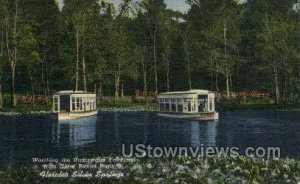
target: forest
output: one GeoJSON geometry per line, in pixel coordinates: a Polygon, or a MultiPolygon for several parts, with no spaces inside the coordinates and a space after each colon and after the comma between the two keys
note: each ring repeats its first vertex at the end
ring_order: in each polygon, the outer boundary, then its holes
{"type": "Polygon", "coordinates": [[[229,102],[236,94],[254,93],[270,96],[276,104],[291,103],[300,103],[300,2],[296,0],[250,0],[241,2],[234,0],[182,0],[190,6],[187,12],[182,12],[168,9],[164,0],[123,0],[118,7],[108,0],[64,0],[64,6],[60,9],[56,0],[0,0],[0,106],[8,104],[12,107],[16,106],[20,95],[32,95],[49,97],[55,92],[61,90],[80,90],[94,92],[100,96],[113,96],[117,101],[120,97],[134,95],[138,89],[145,96],[167,91],[198,89],[207,89],[223,95],[229,102]],[[9,96],[9,100],[5,103],[4,96],[9,96]]]}

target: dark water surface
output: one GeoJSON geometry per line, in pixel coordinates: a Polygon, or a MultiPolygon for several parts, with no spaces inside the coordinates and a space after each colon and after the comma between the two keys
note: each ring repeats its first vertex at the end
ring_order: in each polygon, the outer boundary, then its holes
{"type": "Polygon", "coordinates": [[[50,118],[43,116],[25,117],[0,117],[0,166],[6,166],[12,163],[18,163],[20,164],[30,162],[32,157],[49,157],[56,158],[76,156],[81,156],[87,153],[98,155],[112,154],[121,153],[122,144],[142,144],[165,147],[178,146],[195,147],[203,145],[207,146],[228,147],[238,147],[242,150],[249,146],[254,147],[281,147],[281,155],[291,157],[300,155],[300,111],[248,110],[243,111],[229,111],[220,113],[220,120],[213,122],[202,122],[163,118],[158,117],[156,113],[138,112],[109,112],[101,113],[97,116],[87,118],[68,122],[57,122],[50,118]]]}

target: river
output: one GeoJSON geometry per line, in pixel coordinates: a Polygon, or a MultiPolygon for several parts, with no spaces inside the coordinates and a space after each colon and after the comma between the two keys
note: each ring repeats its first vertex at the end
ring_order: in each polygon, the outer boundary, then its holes
{"type": "Polygon", "coordinates": [[[44,116],[28,116],[0,117],[0,165],[3,167],[12,163],[19,164],[23,164],[31,161],[33,157],[50,157],[57,158],[75,156],[83,156],[87,154],[102,155],[121,154],[122,144],[128,145],[133,144],[140,144],[163,147],[197,147],[202,146],[225,147],[239,147],[241,150],[247,147],[280,147],[282,156],[287,156],[292,157],[300,155],[300,111],[253,110],[221,111],[219,121],[209,121],[203,122],[163,118],[159,117],[154,112],[102,112],[97,116],[65,122],[58,122],[44,116]]]}

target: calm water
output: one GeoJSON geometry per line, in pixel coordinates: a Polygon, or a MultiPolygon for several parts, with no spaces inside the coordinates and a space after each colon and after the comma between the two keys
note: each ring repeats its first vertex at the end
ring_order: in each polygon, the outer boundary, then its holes
{"type": "Polygon", "coordinates": [[[113,154],[120,153],[122,144],[144,144],[154,146],[192,146],[194,147],[203,145],[208,146],[233,146],[242,149],[249,146],[254,147],[268,147],[272,146],[281,148],[281,154],[287,156],[300,156],[300,111],[289,111],[247,110],[245,111],[229,111],[220,113],[220,120],[215,122],[202,122],[161,118],[154,113],[141,112],[137,113],[128,112],[120,113],[109,112],[105,113],[101,113],[97,116],[84,119],[67,122],[56,122],[50,118],[44,117],[18,117],[12,118],[4,117],[0,117],[0,166],[6,166],[11,163],[23,163],[30,162],[32,157],[54,157],[58,158],[63,157],[82,156],[86,153],[91,153],[97,155],[113,154]]]}

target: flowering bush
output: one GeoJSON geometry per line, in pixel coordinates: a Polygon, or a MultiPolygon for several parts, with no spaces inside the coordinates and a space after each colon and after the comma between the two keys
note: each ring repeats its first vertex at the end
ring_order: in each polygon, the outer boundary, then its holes
{"type": "Polygon", "coordinates": [[[16,183],[20,184],[31,183],[98,183],[169,183],[206,183],[210,184],[219,183],[255,183],[292,183],[299,184],[300,180],[300,159],[278,159],[272,160],[243,157],[233,158],[207,158],[199,157],[194,159],[187,157],[180,157],[175,159],[159,158],[154,158],[142,160],[138,160],[134,162],[117,163],[117,168],[121,170],[125,176],[118,179],[101,179],[97,178],[83,179],[74,178],[64,179],[50,178],[52,179],[44,179],[38,176],[35,167],[10,167],[4,171],[0,171],[0,183],[16,183]]]}
{"type": "Polygon", "coordinates": [[[27,96],[22,96],[18,97],[17,102],[19,104],[31,104],[33,101],[33,99],[31,95],[25,95],[27,96]]]}
{"type": "MultiPolygon", "coordinates": [[[[231,101],[232,100],[234,101],[232,102],[245,103],[262,103],[267,104],[272,102],[272,97],[273,97],[270,93],[266,93],[254,90],[252,90],[250,91],[230,92],[231,101]]],[[[227,101],[227,95],[226,91],[222,91],[219,93],[219,97],[220,95],[222,101],[227,101]]]]}
{"type": "Polygon", "coordinates": [[[152,90],[146,91],[141,90],[137,90],[136,89],[135,94],[132,98],[135,102],[147,102],[145,101],[151,102],[155,102],[157,96],[157,92],[152,90]]]}
{"type": "MultiPolygon", "coordinates": [[[[17,103],[20,104],[32,104],[33,102],[33,96],[31,95],[26,95],[24,96],[19,96],[17,99],[17,103]]],[[[40,105],[44,105],[47,104],[48,98],[47,96],[37,96],[34,98],[34,102],[40,104],[40,105]]]]}
{"type": "MultiPolygon", "coordinates": [[[[230,96],[233,97],[243,98],[246,97],[246,98],[249,97],[271,97],[271,94],[269,93],[260,92],[255,90],[250,90],[252,91],[246,91],[234,92],[230,92],[230,96]]],[[[221,97],[227,97],[227,95],[226,91],[221,91],[220,94],[221,97]]]]}
{"type": "Polygon", "coordinates": [[[37,99],[38,103],[43,105],[47,104],[48,98],[47,96],[39,96],[37,99]]]}
{"type": "Polygon", "coordinates": [[[98,97],[99,102],[102,103],[109,103],[110,101],[109,97],[108,97],[100,96],[102,97],[98,97]]]}
{"type": "Polygon", "coordinates": [[[201,157],[194,159],[184,157],[174,160],[148,160],[139,164],[134,164],[131,168],[131,173],[129,174],[134,182],[155,183],[159,183],[162,181],[168,183],[247,183],[296,183],[300,182],[300,161],[291,159],[274,160],[254,159],[244,157],[234,158],[205,158],[201,157]],[[133,168],[138,168],[137,170],[133,168]]]}
{"type": "Polygon", "coordinates": [[[145,91],[143,90],[136,90],[135,93],[135,97],[145,97],[143,96],[151,97],[155,98],[157,96],[157,92],[152,90],[145,91]]]}

